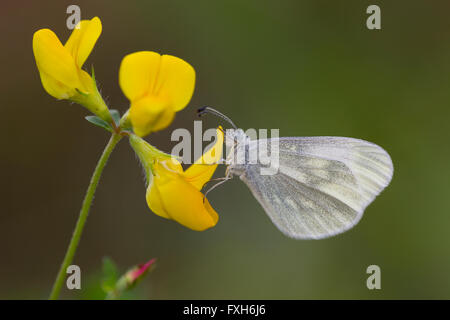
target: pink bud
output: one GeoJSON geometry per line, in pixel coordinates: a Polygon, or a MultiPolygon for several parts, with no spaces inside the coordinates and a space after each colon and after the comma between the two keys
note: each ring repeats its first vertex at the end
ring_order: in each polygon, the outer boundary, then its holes
{"type": "Polygon", "coordinates": [[[129,271],[126,275],[127,281],[128,279],[129,284],[132,284],[141,278],[150,268],[155,262],[157,258],[152,258],[152,259],[145,263],[141,264],[129,271]]]}

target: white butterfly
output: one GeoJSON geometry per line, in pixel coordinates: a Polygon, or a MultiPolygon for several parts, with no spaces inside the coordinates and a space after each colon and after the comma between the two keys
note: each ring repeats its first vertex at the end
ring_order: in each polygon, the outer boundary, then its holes
{"type": "MultiPolygon", "coordinates": [[[[359,139],[339,137],[290,137],[259,140],[250,140],[241,129],[227,131],[227,142],[232,148],[227,160],[228,166],[226,180],[236,175],[248,186],[254,196],[259,202],[274,224],[287,236],[298,239],[317,239],[326,238],[343,232],[353,227],[361,218],[365,209],[390,182],[393,174],[393,165],[389,154],[383,149],[375,144],[359,139]],[[266,145],[269,151],[272,144],[277,144],[278,169],[274,174],[261,174],[261,170],[268,166],[260,161],[252,161],[251,156],[262,145],[266,145]],[[238,153],[244,156],[239,158],[238,153]]],[[[199,110],[199,114],[207,112],[218,115],[230,122],[235,127],[231,120],[212,108],[206,107],[199,110]]]]}

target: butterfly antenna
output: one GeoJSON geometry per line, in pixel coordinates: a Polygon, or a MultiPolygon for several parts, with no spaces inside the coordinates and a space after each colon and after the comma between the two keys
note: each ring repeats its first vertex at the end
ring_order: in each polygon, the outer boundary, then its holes
{"type": "Polygon", "coordinates": [[[238,129],[236,125],[232,122],[232,120],[223,114],[216,110],[210,107],[204,106],[206,107],[204,107],[197,109],[197,112],[198,116],[202,116],[204,114],[209,113],[219,117],[223,119],[232,125],[234,129],[238,129]]]}

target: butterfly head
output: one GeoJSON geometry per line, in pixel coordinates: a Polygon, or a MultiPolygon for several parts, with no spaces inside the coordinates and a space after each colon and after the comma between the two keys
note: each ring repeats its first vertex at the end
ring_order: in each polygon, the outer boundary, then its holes
{"type": "Polygon", "coordinates": [[[225,115],[214,109],[206,106],[198,109],[196,113],[200,116],[207,114],[212,114],[219,117],[223,119],[231,125],[234,129],[227,129],[225,135],[225,142],[227,149],[227,157],[226,161],[228,165],[230,170],[226,172],[228,172],[239,175],[245,168],[248,158],[248,147],[250,139],[244,131],[240,129],[234,124],[232,120],[225,115]]]}

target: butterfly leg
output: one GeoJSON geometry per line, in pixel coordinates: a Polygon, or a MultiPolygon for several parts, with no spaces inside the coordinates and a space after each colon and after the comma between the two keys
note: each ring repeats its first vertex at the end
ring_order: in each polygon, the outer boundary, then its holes
{"type": "Polygon", "coordinates": [[[203,202],[205,201],[207,194],[218,186],[222,184],[231,179],[232,176],[230,171],[228,170],[228,166],[227,168],[225,177],[213,179],[210,180],[203,185],[202,189],[209,183],[215,181],[219,181],[215,184],[204,193],[203,202]]]}

